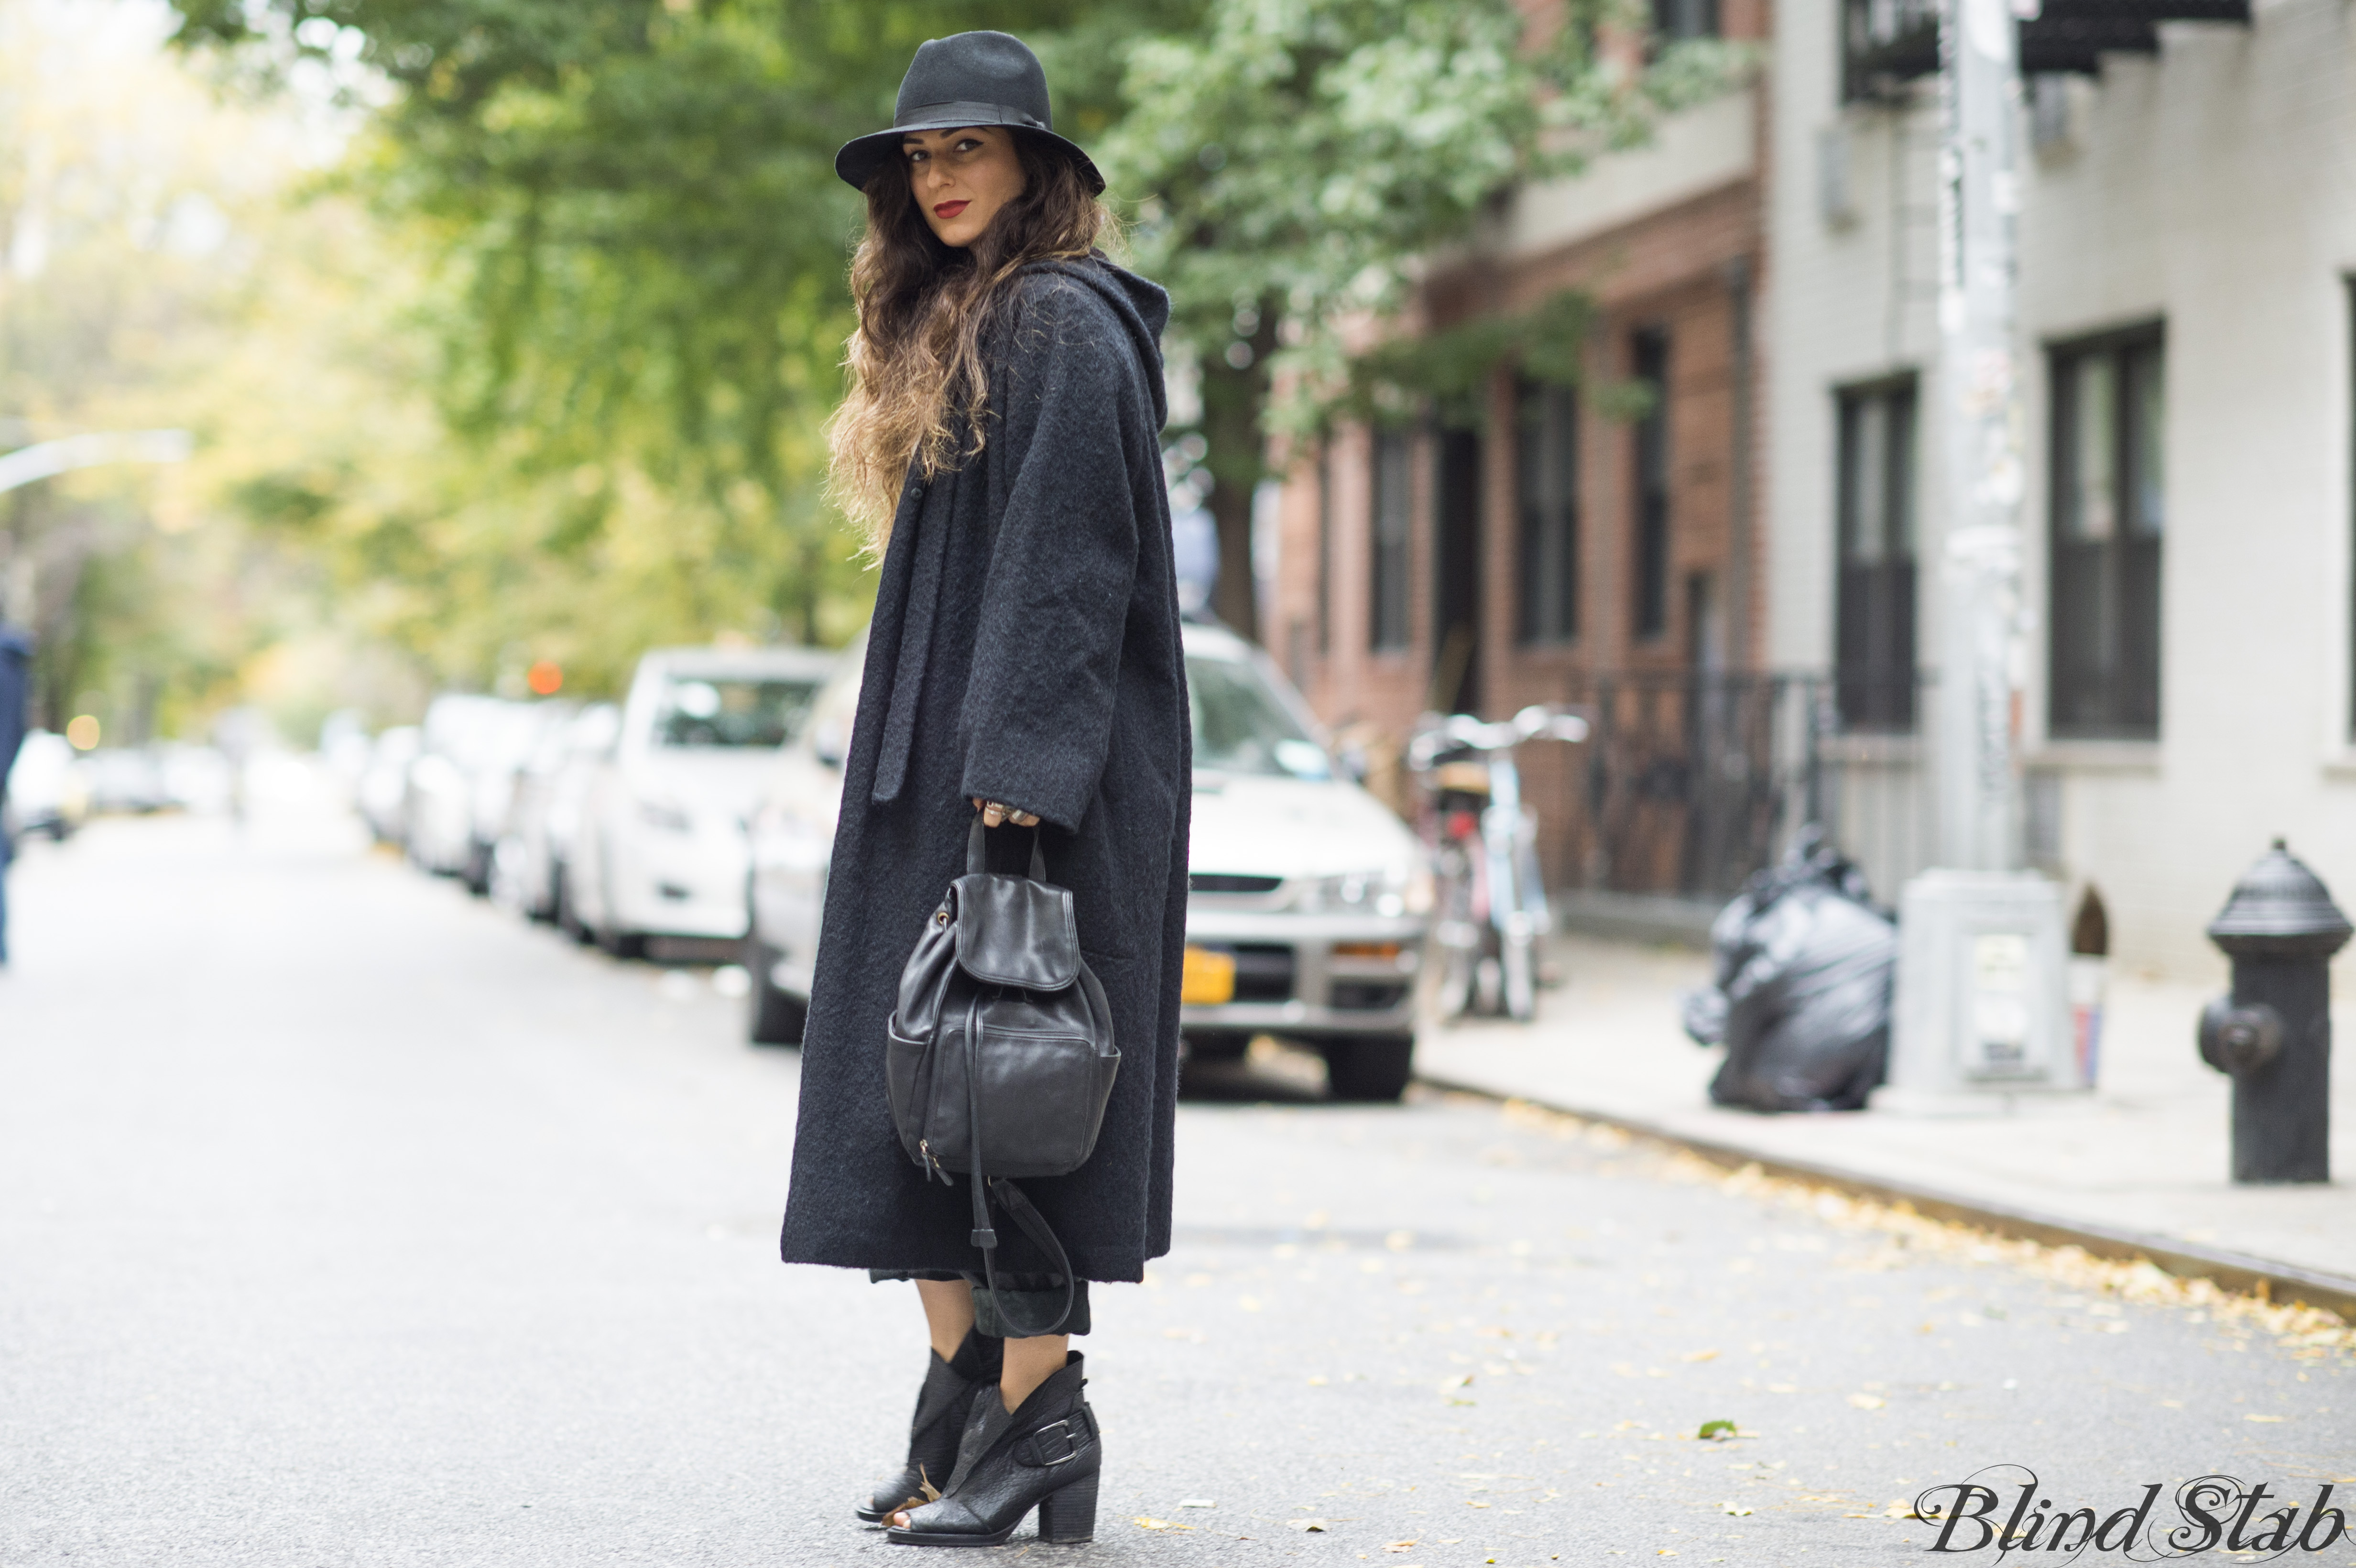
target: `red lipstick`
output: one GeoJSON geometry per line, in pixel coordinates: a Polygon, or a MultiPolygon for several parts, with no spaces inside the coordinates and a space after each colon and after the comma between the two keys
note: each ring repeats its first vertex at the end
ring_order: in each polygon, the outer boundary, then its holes
{"type": "Polygon", "coordinates": [[[963,211],[969,204],[969,199],[958,199],[938,204],[933,209],[936,216],[945,220],[952,219],[963,211]]]}

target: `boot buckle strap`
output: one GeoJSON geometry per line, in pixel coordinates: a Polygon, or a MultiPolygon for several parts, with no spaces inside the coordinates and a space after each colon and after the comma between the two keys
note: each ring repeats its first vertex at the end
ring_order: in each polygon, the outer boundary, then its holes
{"type": "Polygon", "coordinates": [[[1016,1445],[1015,1456],[1019,1461],[1031,1467],[1053,1467],[1069,1462],[1078,1456],[1080,1444],[1075,1423],[1067,1417],[1039,1428],[1016,1445]]]}

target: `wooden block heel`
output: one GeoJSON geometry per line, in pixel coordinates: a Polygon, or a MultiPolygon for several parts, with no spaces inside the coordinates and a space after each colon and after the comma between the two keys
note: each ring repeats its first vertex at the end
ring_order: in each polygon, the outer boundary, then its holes
{"type": "Polygon", "coordinates": [[[1041,1541],[1056,1544],[1080,1544],[1092,1541],[1099,1477],[1094,1471],[1075,1480],[1041,1500],[1038,1511],[1038,1530],[1041,1541]]]}

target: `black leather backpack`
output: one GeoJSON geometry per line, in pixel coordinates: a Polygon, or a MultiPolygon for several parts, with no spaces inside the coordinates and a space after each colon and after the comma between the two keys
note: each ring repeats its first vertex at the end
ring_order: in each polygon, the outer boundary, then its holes
{"type": "Polygon", "coordinates": [[[913,1162],[948,1185],[964,1174],[972,1194],[972,1244],[981,1250],[985,1279],[996,1294],[990,1196],[1051,1256],[1065,1279],[1064,1308],[1053,1323],[1036,1329],[1007,1319],[1022,1338],[1056,1333],[1068,1318],[1075,1296],[1072,1273],[1061,1243],[1012,1179],[1060,1176],[1080,1168],[1093,1150],[1119,1062],[1108,1005],[1099,982],[1081,959],[1070,891],[1046,883],[1043,849],[1034,832],[1029,876],[986,872],[984,827],[977,816],[969,837],[968,873],[953,880],[904,968],[887,1041],[887,1093],[900,1139],[913,1162]]]}

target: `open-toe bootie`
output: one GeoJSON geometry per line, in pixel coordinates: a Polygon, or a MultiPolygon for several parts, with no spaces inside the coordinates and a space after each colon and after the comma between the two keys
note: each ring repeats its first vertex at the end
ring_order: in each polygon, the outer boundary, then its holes
{"type": "Polygon", "coordinates": [[[988,1390],[992,1406],[1000,1403],[996,1391],[1002,1371],[1002,1340],[970,1330],[953,1360],[944,1361],[937,1351],[928,1352],[929,1364],[912,1422],[907,1458],[903,1471],[876,1488],[870,1499],[856,1510],[861,1520],[881,1523],[895,1510],[922,1504],[942,1495],[957,1460],[960,1440],[978,1394],[988,1390]]]}
{"type": "Polygon", "coordinates": [[[1039,1539],[1049,1543],[1078,1543],[1091,1541],[1102,1455],[1096,1420],[1084,1397],[1084,1357],[1070,1351],[1066,1366],[1047,1379],[1010,1415],[997,1398],[978,1398],[967,1423],[952,1477],[941,1499],[910,1509],[906,1527],[892,1527],[887,1537],[894,1543],[929,1546],[983,1547],[1002,1544],[1034,1506],[1039,1511],[1039,1539]]]}

